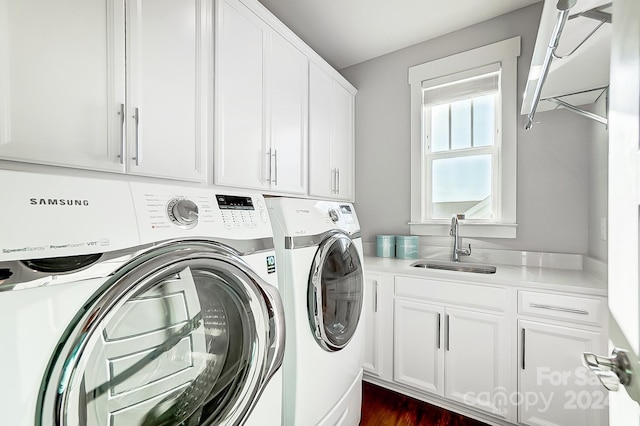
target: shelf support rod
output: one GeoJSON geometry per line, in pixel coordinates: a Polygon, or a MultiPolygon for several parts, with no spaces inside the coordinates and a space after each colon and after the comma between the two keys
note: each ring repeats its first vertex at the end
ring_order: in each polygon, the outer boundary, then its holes
{"type": "Polygon", "coordinates": [[[543,86],[549,71],[553,56],[558,45],[560,36],[568,18],[571,7],[575,5],[577,0],[559,0],[556,6],[558,10],[556,22],[549,44],[546,51],[540,75],[534,93],[531,111],[528,115],[528,121],[525,127],[528,131],[533,125],[533,120],[540,98],[543,86]]]}
{"type": "Polygon", "coordinates": [[[550,97],[545,99],[545,100],[553,102],[560,106],[565,108],[575,113],[596,121],[605,125],[606,127],[608,124],[608,119],[598,115],[581,109],[577,107],[559,99],[554,97],[550,97]]]}

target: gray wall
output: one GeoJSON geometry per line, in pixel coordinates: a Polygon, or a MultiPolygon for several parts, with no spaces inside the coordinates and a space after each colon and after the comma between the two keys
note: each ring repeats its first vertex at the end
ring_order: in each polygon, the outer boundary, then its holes
{"type": "MultiPolygon", "coordinates": [[[[518,61],[518,106],[522,103],[521,95],[524,90],[542,8],[542,2],[441,37],[341,70],[342,74],[358,89],[356,101],[356,206],[365,242],[375,241],[375,234],[408,234],[410,214],[410,90],[407,80],[408,67],[517,36],[521,36],[521,55],[518,61]]],[[[518,185],[517,214],[518,230],[516,239],[475,241],[475,245],[534,251],[587,254],[589,250],[589,170],[590,164],[589,133],[592,129],[589,121],[566,110],[537,113],[535,120],[539,122],[532,130],[524,131],[525,118],[519,115],[518,132],[518,185]]]]}

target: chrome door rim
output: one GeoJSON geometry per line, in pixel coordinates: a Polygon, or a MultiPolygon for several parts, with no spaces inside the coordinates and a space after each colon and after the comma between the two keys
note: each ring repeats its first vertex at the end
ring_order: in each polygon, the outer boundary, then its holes
{"type": "Polygon", "coordinates": [[[224,420],[226,424],[240,424],[253,408],[268,381],[281,365],[284,353],[284,319],[282,305],[278,291],[259,277],[234,249],[206,240],[176,241],[163,244],[142,253],[115,272],[96,292],[69,324],[52,355],[42,382],[36,410],[35,425],[66,425],[65,409],[69,396],[69,390],[78,379],[77,368],[90,336],[95,333],[101,323],[105,321],[135,294],[142,293],[156,284],[159,277],[188,266],[205,266],[209,269],[221,268],[237,277],[248,297],[256,330],[257,350],[250,364],[250,370],[246,375],[245,385],[224,420]]]}
{"type": "MultiPolygon", "coordinates": [[[[346,240],[349,244],[353,244],[353,241],[349,234],[341,230],[333,230],[325,234],[325,238],[320,244],[313,260],[310,275],[308,287],[308,303],[307,310],[312,333],[317,343],[324,349],[331,352],[340,350],[347,346],[355,334],[355,330],[343,344],[336,344],[330,340],[324,326],[324,318],[321,307],[323,306],[322,295],[322,269],[328,255],[329,251],[337,241],[346,240]]],[[[361,293],[360,311],[358,315],[357,323],[359,323],[362,310],[363,296],[361,293]]],[[[362,273],[362,265],[360,264],[361,275],[362,273]]]]}

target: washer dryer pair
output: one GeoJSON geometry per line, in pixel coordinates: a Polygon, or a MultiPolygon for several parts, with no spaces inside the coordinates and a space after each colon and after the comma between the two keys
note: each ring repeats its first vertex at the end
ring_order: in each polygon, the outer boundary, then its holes
{"type": "Polygon", "coordinates": [[[359,224],[352,205],[347,203],[285,198],[266,198],[273,227],[279,269],[280,289],[285,307],[287,327],[287,342],[284,364],[284,425],[336,425],[355,426],[360,422],[362,394],[362,363],[364,339],[364,318],[361,314],[364,294],[363,255],[359,224]]]}
{"type": "Polygon", "coordinates": [[[275,425],[281,425],[282,377],[281,366],[285,339],[283,306],[278,293],[272,229],[262,195],[254,193],[81,178],[0,170],[0,197],[4,206],[0,211],[0,335],[3,344],[0,353],[0,423],[14,426],[27,425],[275,425]]]}

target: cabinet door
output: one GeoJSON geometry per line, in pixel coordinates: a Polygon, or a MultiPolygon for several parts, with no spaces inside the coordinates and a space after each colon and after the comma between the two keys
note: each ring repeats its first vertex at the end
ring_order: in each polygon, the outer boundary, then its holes
{"type": "Polygon", "coordinates": [[[510,349],[506,319],[501,315],[447,308],[445,315],[445,397],[507,419],[510,413],[508,401],[509,395],[510,349]]]}
{"type": "Polygon", "coordinates": [[[363,369],[370,374],[379,377],[381,374],[382,346],[382,342],[380,334],[382,328],[379,309],[379,296],[382,279],[381,275],[365,273],[365,287],[363,312],[365,328],[365,342],[363,362],[363,369]]]}
{"type": "Polygon", "coordinates": [[[310,63],[309,78],[309,194],[313,196],[326,197],[332,197],[335,192],[335,171],[332,167],[331,159],[332,155],[331,149],[332,129],[331,117],[332,99],[332,79],[315,64],[310,63]]]}
{"type": "Polygon", "coordinates": [[[265,100],[263,79],[264,63],[264,55],[268,31],[266,24],[241,3],[234,1],[218,0],[217,4],[215,76],[216,119],[215,126],[215,184],[237,186],[249,188],[264,189],[269,187],[268,178],[269,174],[270,154],[266,146],[264,107],[265,100]]]}
{"type": "Polygon", "coordinates": [[[130,172],[136,174],[200,181],[206,180],[206,166],[207,146],[211,136],[209,127],[212,95],[211,83],[213,76],[211,68],[212,34],[211,28],[212,12],[212,0],[132,0],[127,3],[127,65],[128,78],[127,127],[128,163],[130,172]]]}
{"type": "Polygon", "coordinates": [[[338,199],[352,200],[354,192],[354,98],[352,94],[312,62],[310,66],[309,95],[309,195],[338,199]]]}
{"type": "Polygon", "coordinates": [[[113,171],[124,171],[124,165],[120,163],[122,130],[120,107],[125,98],[124,25],[124,3],[99,0],[5,0],[0,6],[0,157],[12,160],[113,171]]]}
{"type": "Polygon", "coordinates": [[[267,107],[267,114],[269,118],[269,127],[272,171],[270,177],[272,190],[303,194],[307,191],[307,139],[308,91],[308,60],[302,53],[283,37],[271,30],[270,43],[268,54],[268,73],[267,78],[269,89],[267,107]]]}
{"type": "Polygon", "coordinates": [[[332,127],[332,166],[335,170],[335,193],[334,197],[339,199],[348,200],[352,200],[354,193],[354,96],[338,83],[334,82],[332,94],[332,104],[331,113],[333,114],[332,127]]]}
{"type": "Polygon", "coordinates": [[[394,305],[394,380],[421,390],[437,394],[443,396],[443,351],[441,327],[441,322],[443,318],[443,308],[437,306],[400,299],[396,299],[394,305]]]}
{"type": "Polygon", "coordinates": [[[519,346],[520,350],[519,381],[519,394],[523,396],[518,406],[519,422],[528,425],[556,425],[560,426],[573,425],[593,426],[606,424],[607,391],[599,385],[598,379],[589,374],[588,370],[582,366],[580,354],[584,352],[605,353],[600,333],[568,327],[528,321],[519,321],[519,346]]]}

